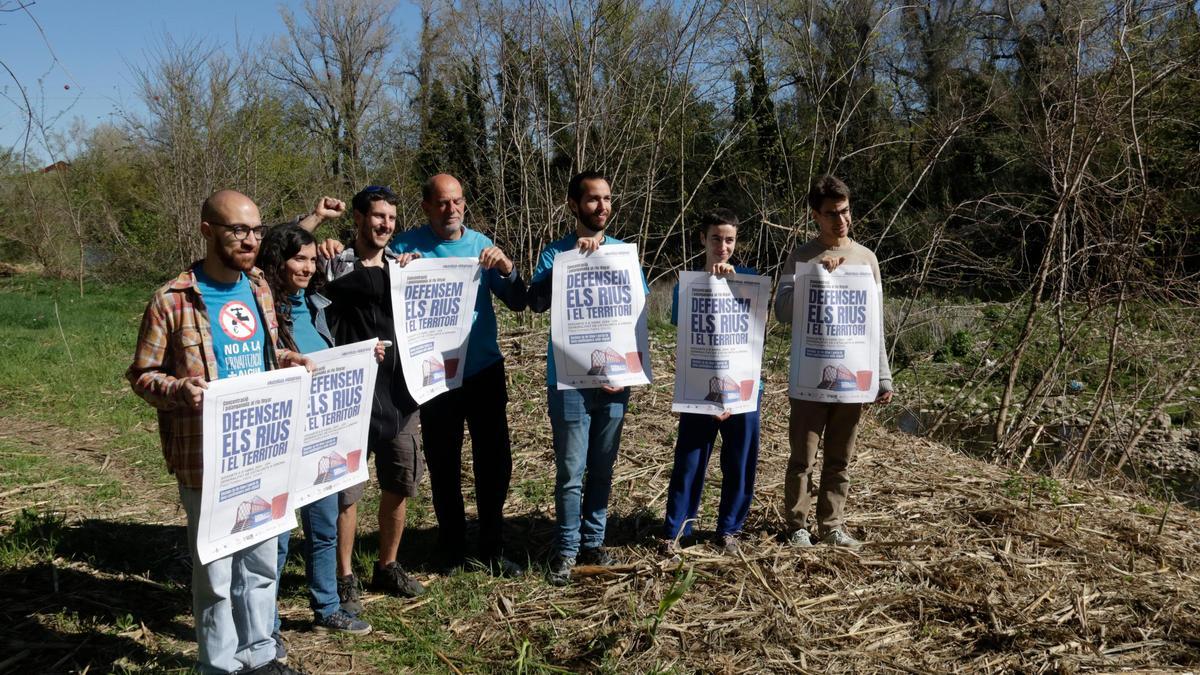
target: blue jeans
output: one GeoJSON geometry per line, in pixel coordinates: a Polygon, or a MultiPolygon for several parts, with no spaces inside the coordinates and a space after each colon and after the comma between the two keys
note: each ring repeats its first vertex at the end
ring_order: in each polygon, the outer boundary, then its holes
{"type": "Polygon", "coordinates": [[[748,514],[753,495],[760,436],[760,413],[756,411],[732,415],[721,423],[708,414],[681,414],[673,468],[669,484],[663,536],[672,539],[681,534],[690,536],[700,504],[706,470],[718,432],[721,438],[720,462],[722,477],[716,532],[717,536],[740,533],[748,514]]]}
{"type": "Polygon", "coordinates": [[[201,503],[201,490],[179,487],[180,497],[187,516],[187,530],[192,559],[192,595],[198,653],[198,670],[203,673],[230,673],[263,665],[274,659],[275,647],[271,629],[276,605],[276,538],[267,539],[247,548],[204,565],[200,565],[196,545],[201,503]]]}
{"type": "MultiPolygon", "coordinates": [[[[333,493],[300,509],[301,522],[305,536],[303,544],[306,577],[309,589],[309,602],[318,622],[335,613],[341,608],[336,581],[336,558],[338,494],[333,493]]],[[[290,531],[278,536],[277,575],[281,578],[289,551],[290,531]]],[[[280,627],[280,620],[276,611],[274,627],[277,632],[280,627]]]]}
{"type": "Polygon", "coordinates": [[[580,547],[591,548],[602,546],[604,542],[608,503],[611,487],[613,466],[619,449],[620,437],[629,396],[628,387],[616,394],[609,394],[598,388],[573,390],[558,390],[552,385],[548,390],[548,407],[552,428],[556,467],[555,500],[558,537],[557,553],[565,557],[575,557],[580,547]]]}

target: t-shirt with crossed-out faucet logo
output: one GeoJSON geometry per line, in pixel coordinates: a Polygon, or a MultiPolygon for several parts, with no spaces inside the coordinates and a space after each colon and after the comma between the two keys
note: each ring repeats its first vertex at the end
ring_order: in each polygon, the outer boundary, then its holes
{"type": "Polygon", "coordinates": [[[250,281],[244,273],[232,284],[218,283],[204,273],[201,267],[197,266],[194,271],[199,289],[209,318],[218,368],[219,379],[261,372],[264,368],[264,349],[265,343],[250,281]]]}

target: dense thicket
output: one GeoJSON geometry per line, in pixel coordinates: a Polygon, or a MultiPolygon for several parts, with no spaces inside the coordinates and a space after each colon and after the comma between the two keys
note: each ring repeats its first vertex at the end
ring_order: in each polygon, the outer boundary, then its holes
{"type": "Polygon", "coordinates": [[[772,272],[807,221],[803,197],[812,176],[832,171],[854,187],[859,238],[878,248],[893,285],[924,283],[963,292],[1006,293],[1040,283],[1080,293],[1135,279],[1140,293],[1153,292],[1196,271],[1197,196],[1200,21],[1193,3],[996,0],[693,2],[427,2],[418,44],[397,50],[394,13],[377,2],[313,0],[301,16],[285,15],[288,33],[256,53],[166,39],[155,57],[132,73],[148,113],[117,127],[75,129],[78,150],[66,172],[29,178],[15,156],[8,163],[4,236],[9,252],[20,250],[62,273],[77,273],[80,245],[108,269],[159,274],[197,255],[196,204],[215,187],[234,186],[256,197],[269,219],[293,215],[323,192],[346,196],[368,181],[394,185],[408,197],[403,221],[418,223],[416,185],[434,171],[451,171],[467,184],[471,220],[529,261],[543,241],[564,228],[563,189],[569,175],[586,167],[611,174],[617,198],[616,233],[637,241],[656,277],[678,267],[697,251],[688,229],[698,211],[717,205],[731,206],[746,218],[744,257],[772,272]]]}

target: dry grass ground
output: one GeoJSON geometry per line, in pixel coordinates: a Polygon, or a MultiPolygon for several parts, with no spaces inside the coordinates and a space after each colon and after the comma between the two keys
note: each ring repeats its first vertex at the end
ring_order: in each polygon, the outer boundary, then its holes
{"type": "MultiPolygon", "coordinates": [[[[878,671],[965,672],[1110,670],[1127,667],[1195,667],[1200,661],[1200,587],[1196,563],[1200,547],[1197,513],[1151,501],[1118,485],[1058,482],[980,462],[938,444],[885,430],[869,420],[860,441],[849,515],[850,530],[869,543],[858,553],[822,547],[799,551],[777,543],[787,454],[785,381],[777,372],[768,380],[758,486],[744,547],[737,557],[724,556],[704,542],[684,550],[682,566],[663,562],[653,546],[664,503],[676,421],[669,415],[673,354],[656,348],[654,363],[657,385],[639,391],[632,401],[614,484],[610,541],[626,565],[611,571],[594,570],[565,591],[527,580],[498,586],[488,612],[453,619],[459,639],[500,660],[516,658],[511,645],[525,643],[547,663],[583,670],[606,668],[620,672],[878,671]],[[695,581],[677,602],[665,601],[690,569],[695,581]]],[[[537,484],[554,465],[538,389],[527,392],[528,423],[518,425],[514,485],[537,484]]],[[[540,376],[540,363],[527,359],[541,347],[537,331],[510,339],[523,345],[514,372],[540,376]]],[[[553,514],[540,492],[530,500],[515,490],[509,512],[537,514],[547,526],[553,514]]],[[[550,536],[548,526],[522,532],[540,557],[550,536]]],[[[716,496],[715,484],[707,493],[700,528],[711,532],[716,496]]]]}
{"type": "MultiPolygon", "coordinates": [[[[857,552],[820,547],[797,551],[776,542],[787,450],[785,376],[773,354],[767,382],[758,488],[741,554],[726,557],[703,540],[715,517],[716,485],[709,487],[701,512],[700,542],[684,550],[682,564],[667,563],[655,551],[676,430],[669,408],[673,376],[670,332],[655,329],[655,384],[634,394],[615,475],[608,542],[623,564],[613,569],[580,569],[573,586],[552,588],[542,578],[553,531],[553,457],[544,405],[545,326],[539,321],[506,329],[501,345],[508,355],[515,466],[508,508],[511,549],[531,564],[527,576],[500,580],[470,569],[447,576],[436,573],[428,560],[436,526],[426,496],[413,502],[402,560],[430,587],[423,599],[407,600],[368,594],[366,616],[377,629],[370,637],[351,639],[312,633],[301,568],[294,557],[285,576],[281,611],[292,663],[312,672],[1033,672],[1194,671],[1200,667],[1200,514],[1145,496],[1126,484],[1066,483],[983,463],[932,442],[887,430],[867,419],[852,474],[849,528],[868,544],[857,552]]],[[[0,626],[0,672],[164,672],[185,670],[194,656],[182,524],[171,483],[153,459],[154,426],[149,409],[131,401],[141,420],[131,425],[55,425],[5,388],[0,401],[0,553],[0,626]]],[[[363,517],[357,564],[366,571],[375,545],[373,518],[363,517]]],[[[93,397],[118,396],[107,379],[93,397]]]]}

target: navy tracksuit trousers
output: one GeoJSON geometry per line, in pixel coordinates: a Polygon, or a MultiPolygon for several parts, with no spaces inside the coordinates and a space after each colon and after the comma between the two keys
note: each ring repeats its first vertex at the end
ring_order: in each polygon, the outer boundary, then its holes
{"type": "Polygon", "coordinates": [[[690,535],[699,508],[706,470],[718,433],[721,437],[720,465],[722,476],[716,535],[739,534],[747,517],[753,494],[760,437],[760,413],[756,411],[732,415],[722,422],[707,414],[681,414],[678,440],[675,449],[674,465],[669,484],[663,536],[673,539],[682,532],[684,536],[690,535]]]}

